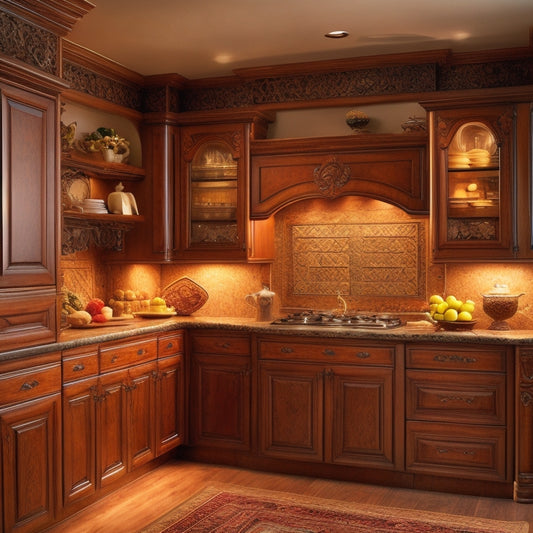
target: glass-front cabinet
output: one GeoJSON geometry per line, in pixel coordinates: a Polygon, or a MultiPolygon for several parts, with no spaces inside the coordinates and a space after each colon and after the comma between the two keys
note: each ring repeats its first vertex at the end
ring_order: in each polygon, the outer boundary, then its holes
{"type": "Polygon", "coordinates": [[[184,249],[184,255],[194,257],[225,258],[246,259],[245,233],[246,223],[246,181],[247,149],[243,145],[248,137],[247,126],[242,124],[229,125],[191,126],[182,128],[182,159],[185,190],[182,196],[182,221],[184,249]]]}
{"type": "Polygon", "coordinates": [[[435,260],[458,261],[512,258],[516,250],[516,231],[513,214],[516,201],[514,171],[514,106],[488,106],[463,109],[445,109],[432,111],[430,119],[432,139],[433,165],[433,252],[435,260]]]}

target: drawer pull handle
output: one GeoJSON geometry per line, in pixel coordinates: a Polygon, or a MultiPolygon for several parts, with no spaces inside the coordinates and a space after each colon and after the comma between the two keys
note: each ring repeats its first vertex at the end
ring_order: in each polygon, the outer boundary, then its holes
{"type": "Polygon", "coordinates": [[[294,349],[290,347],[284,347],[286,346],[282,347],[280,351],[283,353],[293,353],[294,351],[294,349]]]}
{"type": "Polygon", "coordinates": [[[361,359],[366,359],[370,357],[370,353],[365,351],[361,351],[356,353],[356,357],[360,358],[361,359]]]}
{"type": "Polygon", "coordinates": [[[139,356],[143,355],[145,352],[145,350],[141,348],[142,349],[138,349],[137,354],[139,356]]]}
{"type": "Polygon", "coordinates": [[[115,363],[119,358],[117,355],[113,355],[111,359],[111,363],[115,363]]]}
{"type": "Polygon", "coordinates": [[[323,352],[324,355],[329,356],[333,356],[335,355],[335,351],[331,349],[325,349],[323,352]]]}
{"type": "Polygon", "coordinates": [[[36,380],[34,380],[30,382],[25,382],[21,385],[20,390],[23,391],[31,390],[39,385],[39,382],[36,380]]]}
{"type": "Polygon", "coordinates": [[[440,399],[441,402],[444,403],[456,401],[463,402],[469,405],[473,404],[475,398],[471,397],[453,396],[445,396],[440,399]]]}
{"type": "Polygon", "coordinates": [[[477,363],[477,358],[475,357],[462,356],[455,354],[438,354],[434,356],[434,361],[441,362],[453,362],[466,363],[470,364],[477,363]]]}
{"type": "Polygon", "coordinates": [[[84,364],[80,363],[75,365],[74,364],[73,370],[74,372],[83,371],[85,368],[84,364]]]}
{"type": "Polygon", "coordinates": [[[169,342],[166,347],[168,349],[174,348],[173,347],[173,342],[169,342]]]}

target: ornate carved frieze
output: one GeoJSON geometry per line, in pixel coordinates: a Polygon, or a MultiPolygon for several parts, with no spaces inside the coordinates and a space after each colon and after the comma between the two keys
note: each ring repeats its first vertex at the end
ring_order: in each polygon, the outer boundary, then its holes
{"type": "Polygon", "coordinates": [[[69,83],[71,88],[81,92],[134,110],[141,111],[142,105],[142,93],[140,88],[124,84],[98,73],[96,73],[86,68],[65,60],[63,64],[63,77],[69,83]]]}
{"type": "Polygon", "coordinates": [[[438,85],[437,90],[441,91],[492,88],[511,87],[523,85],[528,85],[533,83],[533,58],[516,60],[454,65],[444,65],[439,68],[438,85]]]}
{"type": "Polygon", "coordinates": [[[22,61],[47,73],[52,75],[59,76],[59,37],[52,33],[29,23],[1,10],[0,13],[0,52],[6,55],[22,61]]]}
{"type": "Polygon", "coordinates": [[[86,250],[93,244],[100,247],[117,251],[122,251],[124,247],[124,242],[125,232],[132,228],[131,224],[116,222],[109,222],[101,223],[94,221],[65,216],[62,233],[62,255],[68,255],[77,252],[86,250]]]}
{"type": "Polygon", "coordinates": [[[325,196],[331,198],[335,197],[343,186],[348,182],[351,176],[351,171],[350,167],[337,160],[338,159],[334,156],[325,161],[323,164],[315,169],[313,174],[313,178],[321,193],[325,196]]]}

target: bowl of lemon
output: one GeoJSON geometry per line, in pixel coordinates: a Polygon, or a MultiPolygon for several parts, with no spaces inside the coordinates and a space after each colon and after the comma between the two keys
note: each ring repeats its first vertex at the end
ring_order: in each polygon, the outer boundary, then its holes
{"type": "Polygon", "coordinates": [[[464,301],[457,299],[453,294],[446,297],[437,294],[433,294],[429,300],[429,312],[431,319],[435,322],[437,331],[441,329],[448,331],[468,331],[473,329],[476,323],[473,317],[475,309],[475,302],[469,299],[464,301]]]}

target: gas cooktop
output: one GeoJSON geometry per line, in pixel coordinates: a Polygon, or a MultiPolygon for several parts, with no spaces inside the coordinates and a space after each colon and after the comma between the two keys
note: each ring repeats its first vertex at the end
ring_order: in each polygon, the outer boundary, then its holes
{"type": "Polygon", "coordinates": [[[385,313],[381,314],[340,314],[316,311],[303,311],[305,312],[292,313],[284,317],[275,320],[271,324],[293,326],[322,326],[351,328],[372,329],[388,329],[398,327],[403,325],[399,317],[385,313]]]}

